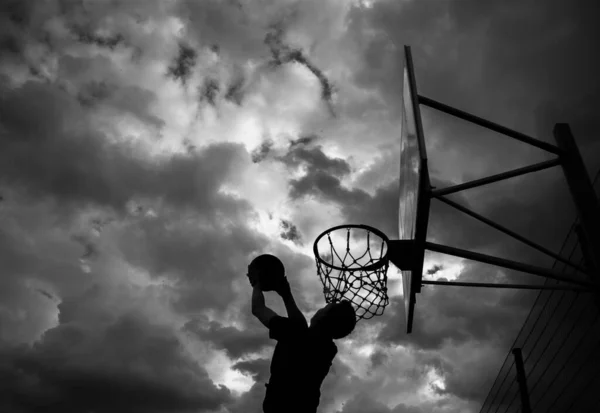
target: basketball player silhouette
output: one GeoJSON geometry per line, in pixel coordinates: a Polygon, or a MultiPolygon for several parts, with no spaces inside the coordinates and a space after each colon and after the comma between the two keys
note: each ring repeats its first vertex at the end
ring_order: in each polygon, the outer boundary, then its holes
{"type": "Polygon", "coordinates": [[[303,314],[297,306],[286,278],[284,265],[276,256],[265,254],[254,259],[248,267],[248,278],[253,289],[252,296],[252,314],[259,319],[264,326],[268,328],[270,338],[277,341],[270,366],[270,376],[263,405],[263,413],[315,413],[319,404],[321,384],[327,375],[338,349],[332,340],[348,336],[356,325],[355,312],[349,301],[342,301],[328,304],[316,312],[312,318],[309,326],[303,314]],[[265,305],[263,291],[274,291],[280,295],[285,305],[287,317],[280,316],[265,305]]]}

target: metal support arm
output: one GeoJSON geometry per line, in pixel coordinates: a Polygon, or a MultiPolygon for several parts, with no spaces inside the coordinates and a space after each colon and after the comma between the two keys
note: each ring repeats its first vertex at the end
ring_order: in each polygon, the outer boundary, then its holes
{"type": "Polygon", "coordinates": [[[588,270],[580,266],[536,243],[504,227],[489,219],[484,217],[465,207],[443,196],[439,196],[437,199],[458,210],[498,230],[547,255],[561,262],[562,262],[579,271],[587,274],[588,270]]]}
{"type": "Polygon", "coordinates": [[[490,121],[471,114],[467,112],[460,110],[421,95],[418,96],[419,103],[432,108],[459,118],[478,125],[520,141],[555,154],[559,154],[561,150],[555,146],[546,142],[540,141],[524,134],[510,129],[490,121]]]}
{"type": "Polygon", "coordinates": [[[421,283],[425,285],[454,286],[463,287],[469,287],[511,289],[538,290],[566,291],[581,292],[592,292],[595,290],[583,287],[563,285],[541,285],[519,284],[509,284],[487,283],[462,282],[450,281],[424,280],[421,283]]]}
{"type": "Polygon", "coordinates": [[[425,249],[432,251],[455,256],[514,270],[536,275],[555,280],[590,288],[597,289],[598,284],[577,280],[565,277],[562,273],[548,269],[505,259],[488,255],[429,242],[425,242],[425,249]]]}
{"type": "Polygon", "coordinates": [[[520,168],[468,182],[444,188],[433,190],[431,194],[433,198],[477,187],[496,182],[519,176],[529,173],[540,171],[546,169],[560,165],[560,159],[553,159],[550,160],[520,168]]]}

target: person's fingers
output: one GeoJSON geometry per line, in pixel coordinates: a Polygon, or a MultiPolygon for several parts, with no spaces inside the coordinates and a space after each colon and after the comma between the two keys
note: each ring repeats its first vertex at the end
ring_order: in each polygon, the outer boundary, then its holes
{"type": "Polygon", "coordinates": [[[260,273],[256,271],[249,271],[247,274],[248,277],[251,285],[253,287],[259,284],[260,277],[260,273]]]}

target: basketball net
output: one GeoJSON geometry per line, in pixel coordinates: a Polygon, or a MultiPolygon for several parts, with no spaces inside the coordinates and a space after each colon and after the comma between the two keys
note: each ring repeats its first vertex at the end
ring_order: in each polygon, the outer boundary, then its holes
{"type": "Polygon", "coordinates": [[[387,272],[389,265],[389,261],[387,257],[387,237],[376,229],[362,225],[347,225],[332,228],[319,236],[315,242],[314,250],[318,275],[323,286],[323,292],[327,303],[336,302],[346,300],[350,301],[355,310],[357,319],[369,319],[377,315],[381,315],[389,302],[387,294],[387,272]]]}

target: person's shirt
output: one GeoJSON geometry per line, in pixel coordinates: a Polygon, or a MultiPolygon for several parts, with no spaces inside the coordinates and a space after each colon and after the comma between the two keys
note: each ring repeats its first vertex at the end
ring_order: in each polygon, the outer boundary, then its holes
{"type": "Polygon", "coordinates": [[[316,410],[319,403],[321,384],[328,373],[338,349],[332,339],[317,334],[310,328],[284,317],[276,316],[269,322],[269,337],[277,341],[271,364],[271,375],[268,386],[267,397],[271,397],[292,403],[300,403],[316,410]]]}

